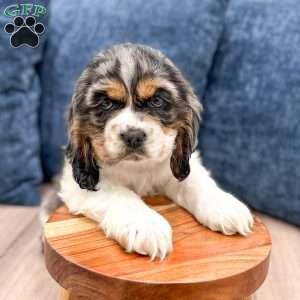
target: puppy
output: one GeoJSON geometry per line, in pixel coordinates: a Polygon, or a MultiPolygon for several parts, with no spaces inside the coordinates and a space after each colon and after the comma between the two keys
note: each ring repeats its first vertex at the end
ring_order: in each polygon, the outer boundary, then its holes
{"type": "Polygon", "coordinates": [[[172,62],[160,52],[145,46],[130,44],[121,44],[99,53],[85,69],[78,80],[69,110],[69,140],[66,150],[66,157],[60,184],[60,197],[72,213],[84,215],[96,221],[107,237],[114,239],[129,252],[134,251],[141,254],[162,259],[172,250],[172,230],[168,222],[159,214],[144,203],[141,196],[160,194],[168,197],[191,213],[199,222],[214,231],[219,231],[227,235],[238,233],[245,235],[250,233],[254,221],[247,207],[233,196],[220,189],[202,164],[196,148],[201,106],[192,88],[172,62]]]}

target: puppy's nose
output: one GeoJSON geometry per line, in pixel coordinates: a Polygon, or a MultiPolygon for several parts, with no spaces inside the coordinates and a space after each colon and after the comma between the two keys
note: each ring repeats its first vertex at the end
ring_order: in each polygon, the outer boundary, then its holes
{"type": "Polygon", "coordinates": [[[145,132],[139,129],[130,129],[125,132],[121,133],[120,136],[124,143],[130,148],[135,149],[140,148],[143,144],[146,138],[146,136],[145,132]]]}

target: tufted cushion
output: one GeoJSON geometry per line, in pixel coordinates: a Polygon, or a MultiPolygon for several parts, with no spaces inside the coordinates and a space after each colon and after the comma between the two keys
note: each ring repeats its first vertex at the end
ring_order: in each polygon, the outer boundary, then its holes
{"type": "Polygon", "coordinates": [[[225,19],[225,27],[215,59],[214,66],[209,76],[209,83],[206,91],[204,104],[205,110],[203,126],[200,136],[201,146],[205,163],[223,186],[234,193],[255,208],[286,220],[292,223],[300,225],[300,69],[300,2],[296,0],[283,1],[279,0],[231,0],[225,19]]]}
{"type": "MultiPolygon", "coordinates": [[[[40,159],[40,149],[38,125],[38,115],[40,90],[40,81],[37,70],[37,66],[40,62],[42,58],[43,48],[46,32],[41,37],[40,44],[35,48],[31,48],[27,46],[21,46],[17,48],[12,48],[10,44],[10,35],[3,30],[5,24],[11,23],[13,19],[6,16],[2,13],[7,6],[13,3],[10,1],[1,1],[0,8],[1,12],[0,19],[0,64],[1,68],[0,77],[0,203],[21,204],[33,205],[39,203],[38,185],[42,178],[40,159]]],[[[37,20],[42,21],[45,26],[48,18],[42,17],[37,20]]],[[[48,1],[38,1],[38,4],[46,6],[48,1]]]]}

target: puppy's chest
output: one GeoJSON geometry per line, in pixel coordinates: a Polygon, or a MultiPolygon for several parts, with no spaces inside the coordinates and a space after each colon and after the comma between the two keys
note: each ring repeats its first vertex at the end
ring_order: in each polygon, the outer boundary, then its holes
{"type": "Polygon", "coordinates": [[[106,179],[116,183],[116,184],[124,186],[128,188],[136,193],[141,196],[150,196],[160,194],[163,192],[163,187],[166,181],[166,174],[163,174],[162,170],[136,170],[128,169],[124,168],[124,169],[115,170],[111,170],[105,174],[106,179]]]}
{"type": "Polygon", "coordinates": [[[160,185],[152,180],[144,177],[143,180],[141,177],[139,180],[135,181],[127,182],[127,187],[135,192],[139,195],[142,196],[146,196],[157,195],[161,189],[160,185]]]}

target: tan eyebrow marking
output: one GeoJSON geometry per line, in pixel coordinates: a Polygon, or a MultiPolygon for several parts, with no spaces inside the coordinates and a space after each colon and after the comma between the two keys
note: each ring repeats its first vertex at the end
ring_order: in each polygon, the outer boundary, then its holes
{"type": "Polygon", "coordinates": [[[103,86],[107,94],[111,99],[123,102],[126,102],[127,94],[126,88],[125,88],[123,84],[116,80],[108,80],[103,86]]]}
{"type": "Polygon", "coordinates": [[[140,80],[137,85],[136,92],[140,100],[145,100],[153,96],[158,88],[161,86],[161,80],[160,82],[159,78],[146,78],[140,80]]]}

